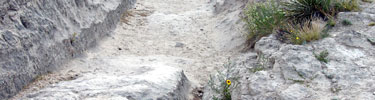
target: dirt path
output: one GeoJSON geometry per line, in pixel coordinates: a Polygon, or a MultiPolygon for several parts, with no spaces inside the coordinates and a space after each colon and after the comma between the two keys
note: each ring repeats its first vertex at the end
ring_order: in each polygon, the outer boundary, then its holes
{"type": "Polygon", "coordinates": [[[212,32],[214,23],[212,19],[213,15],[212,7],[208,5],[208,1],[204,0],[173,0],[151,1],[139,0],[136,6],[136,9],[129,11],[130,17],[123,18],[124,25],[119,25],[113,38],[100,44],[105,48],[111,48],[115,50],[111,50],[105,51],[101,54],[118,55],[151,56],[160,55],[170,57],[177,57],[187,59],[189,63],[179,65],[177,66],[184,69],[189,79],[194,82],[202,84],[206,82],[209,73],[215,70],[223,64],[229,55],[230,53],[222,52],[215,47],[213,43],[214,41],[211,36],[216,34],[212,32]],[[121,51],[117,50],[119,48],[125,49],[121,51]]]}
{"type": "Polygon", "coordinates": [[[41,76],[39,81],[33,83],[24,91],[15,97],[18,97],[45,86],[51,84],[66,80],[74,80],[82,76],[88,79],[97,79],[93,82],[100,82],[97,84],[86,83],[87,86],[103,85],[119,81],[116,79],[124,75],[138,73],[142,73],[145,69],[133,67],[140,66],[160,64],[164,64],[183,69],[188,78],[192,84],[192,88],[199,88],[205,85],[211,73],[217,71],[227,60],[232,53],[226,50],[221,50],[222,47],[218,46],[217,38],[223,36],[218,36],[215,30],[215,26],[217,22],[217,17],[213,14],[214,6],[207,0],[146,0],[138,0],[135,9],[129,10],[127,16],[123,17],[114,34],[105,39],[95,48],[86,52],[84,57],[75,59],[68,64],[64,70],[41,76]],[[129,72],[129,69],[136,69],[129,72]]]}

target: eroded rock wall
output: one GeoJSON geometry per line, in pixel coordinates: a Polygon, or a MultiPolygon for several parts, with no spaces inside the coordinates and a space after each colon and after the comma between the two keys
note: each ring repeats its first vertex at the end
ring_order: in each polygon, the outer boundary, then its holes
{"type": "Polygon", "coordinates": [[[85,50],[95,45],[98,40],[111,33],[111,32],[115,27],[124,11],[130,8],[137,0],[2,0],[0,3],[0,71],[0,98],[8,98],[14,95],[30,82],[37,76],[44,73],[58,69],[59,66],[70,59],[77,57],[85,50]]]}

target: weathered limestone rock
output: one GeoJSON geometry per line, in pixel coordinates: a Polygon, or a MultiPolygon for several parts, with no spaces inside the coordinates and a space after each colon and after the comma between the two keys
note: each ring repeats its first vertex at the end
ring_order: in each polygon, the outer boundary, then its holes
{"type": "Polygon", "coordinates": [[[85,50],[95,45],[96,41],[109,34],[116,26],[123,12],[128,9],[134,4],[136,0],[0,0],[0,7],[0,77],[0,99],[8,98],[14,95],[30,82],[38,75],[48,72],[55,69],[67,60],[75,57],[85,50]]]}
{"type": "MultiPolygon", "coordinates": [[[[232,82],[238,84],[237,88],[231,90],[232,99],[247,100],[328,100],[332,99],[347,100],[371,100],[375,99],[374,91],[375,85],[375,47],[369,39],[374,38],[375,34],[375,28],[368,24],[375,21],[374,6],[373,5],[364,5],[362,12],[342,12],[338,14],[337,25],[329,31],[329,37],[302,45],[287,44],[279,42],[274,35],[264,37],[256,43],[254,50],[257,54],[253,52],[246,53],[236,59],[232,59],[236,64],[229,73],[224,74],[228,76],[239,77],[239,80],[232,82]],[[314,54],[318,54],[325,50],[329,52],[327,64],[316,59],[314,54]],[[351,21],[354,25],[346,26],[341,24],[344,19],[351,21]]],[[[207,86],[205,92],[204,100],[210,100],[215,93],[207,86]]]]}
{"type": "Polygon", "coordinates": [[[76,64],[71,64],[73,69],[68,70],[68,71],[77,73],[73,80],[62,81],[43,88],[40,90],[31,91],[31,93],[28,93],[17,99],[27,99],[48,100],[52,99],[65,100],[77,99],[82,100],[101,100],[105,99],[126,100],[151,100],[155,99],[168,100],[186,100],[189,89],[190,84],[182,69],[178,68],[167,63],[161,63],[161,61],[173,61],[176,59],[161,56],[159,57],[135,57],[121,56],[108,59],[104,57],[95,58],[88,58],[81,62],[82,64],[74,63],[76,64]]]}
{"type": "Polygon", "coordinates": [[[215,23],[211,23],[215,25],[213,32],[217,34],[213,36],[215,37],[215,39],[214,43],[217,43],[214,45],[223,50],[230,51],[234,51],[232,50],[238,51],[242,49],[246,38],[245,33],[246,35],[245,26],[244,28],[245,23],[242,21],[242,17],[240,15],[242,14],[242,10],[239,10],[245,8],[247,0],[210,0],[210,2],[214,7],[214,12],[217,20],[215,23]]]}

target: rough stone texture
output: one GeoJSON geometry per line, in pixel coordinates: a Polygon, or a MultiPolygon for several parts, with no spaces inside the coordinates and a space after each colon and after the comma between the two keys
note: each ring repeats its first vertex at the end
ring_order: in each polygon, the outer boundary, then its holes
{"type": "Polygon", "coordinates": [[[116,26],[122,13],[134,4],[135,0],[0,0],[0,7],[0,77],[0,99],[8,98],[18,92],[36,76],[50,71],[55,69],[67,60],[75,57],[85,50],[95,45],[96,41],[109,34],[116,26]]]}
{"type": "Polygon", "coordinates": [[[13,99],[20,99],[24,100],[28,99],[45,100],[70,100],[74,99],[81,100],[101,100],[105,99],[116,100],[150,100],[154,99],[167,100],[186,100],[188,95],[190,84],[182,69],[174,67],[178,64],[176,61],[182,59],[161,56],[155,57],[150,56],[146,57],[126,56],[121,56],[106,58],[103,56],[93,56],[82,60],[73,62],[68,65],[73,66],[69,69],[65,69],[59,76],[63,76],[67,73],[75,73],[72,78],[65,81],[61,81],[41,89],[34,89],[21,97],[15,98],[13,99]],[[161,61],[169,62],[167,63],[161,63],[161,61]],[[175,61],[177,63],[170,63],[175,61]]]}
{"type": "MultiPolygon", "coordinates": [[[[58,98],[67,99],[107,99],[132,99],[141,100],[145,99],[178,100],[199,100],[202,95],[201,86],[207,82],[209,73],[214,72],[223,64],[232,53],[221,49],[225,46],[237,47],[228,43],[223,46],[224,42],[231,42],[233,34],[238,35],[237,30],[243,29],[234,27],[232,32],[230,28],[241,18],[236,18],[236,21],[232,21],[229,16],[223,13],[218,16],[214,14],[214,3],[201,0],[137,0],[135,8],[127,11],[126,16],[121,17],[121,22],[110,36],[103,41],[99,42],[95,48],[85,51],[85,56],[70,61],[74,63],[62,65],[70,67],[43,76],[40,80],[33,83],[13,98],[16,99],[52,99],[58,98]],[[186,76],[182,78],[181,68],[186,76]],[[215,41],[225,38],[225,41],[215,41]],[[227,20],[223,20],[219,18],[227,18],[227,20]],[[190,88],[186,88],[189,84],[190,88]],[[187,82],[186,78],[190,79],[187,82]]],[[[235,40],[232,44],[237,44],[235,40]]]]}
{"type": "MultiPolygon", "coordinates": [[[[239,52],[243,50],[245,41],[246,41],[246,29],[245,24],[242,20],[243,16],[242,15],[242,9],[244,9],[249,0],[210,0],[210,2],[214,7],[214,12],[217,20],[214,24],[215,26],[213,32],[214,30],[215,35],[213,36],[215,40],[214,42],[219,49],[230,51],[239,52]]],[[[204,91],[203,100],[210,100],[215,96],[219,96],[214,92],[216,91],[211,90],[209,86],[205,86],[204,91]]],[[[220,89],[222,88],[218,85],[218,84],[223,81],[218,79],[212,79],[219,83],[214,85],[220,89]]],[[[223,67],[224,66],[220,65],[219,67],[220,71],[223,67]]],[[[225,60],[221,60],[221,62],[225,62],[225,60]]],[[[226,74],[228,73],[224,73],[222,74],[226,74]]],[[[225,77],[227,76],[222,76],[225,77]]]]}
{"type": "Polygon", "coordinates": [[[215,30],[213,30],[216,34],[213,36],[211,36],[215,38],[214,44],[215,42],[217,47],[223,50],[229,51],[232,50],[237,51],[242,49],[243,48],[246,37],[246,33],[245,28],[246,30],[245,24],[242,20],[242,10],[240,9],[244,9],[248,0],[210,0],[210,3],[212,3],[214,7],[214,11],[216,18],[216,23],[211,23],[215,25],[215,30]]]}
{"type": "MultiPolygon", "coordinates": [[[[375,27],[367,25],[375,20],[375,9],[373,4],[362,4],[363,8],[362,12],[342,12],[338,14],[337,25],[330,30],[329,37],[302,45],[295,45],[282,43],[273,35],[263,38],[257,42],[254,49],[258,53],[250,52],[246,53],[232,60],[237,63],[227,75],[233,77],[239,77],[239,80],[232,82],[239,84],[236,88],[232,90],[232,99],[237,100],[328,100],[332,99],[347,100],[375,100],[375,68],[375,48],[368,39],[375,37],[375,27]],[[317,54],[325,50],[329,51],[328,63],[320,62],[315,58],[314,53],[317,54]],[[344,18],[350,21],[354,24],[350,26],[341,25],[344,18]],[[252,70],[256,68],[263,68],[256,71],[252,70]]],[[[212,95],[215,94],[208,86],[205,91],[204,100],[212,99],[212,95]]]]}

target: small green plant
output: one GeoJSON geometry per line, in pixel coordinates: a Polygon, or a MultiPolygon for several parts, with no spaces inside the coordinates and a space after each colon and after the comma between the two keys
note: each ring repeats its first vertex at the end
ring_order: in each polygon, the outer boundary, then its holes
{"type": "Polygon", "coordinates": [[[299,80],[287,79],[293,81],[295,83],[297,83],[302,84],[306,82],[303,80],[299,80]]]}
{"type": "Polygon", "coordinates": [[[362,0],[363,2],[372,3],[374,1],[372,0],[362,0]]]}
{"type": "Polygon", "coordinates": [[[334,86],[335,87],[331,87],[331,92],[336,93],[340,92],[342,89],[340,87],[334,86]]]}
{"type": "Polygon", "coordinates": [[[224,86],[223,94],[224,96],[223,95],[223,100],[231,100],[231,96],[230,89],[231,81],[230,80],[226,80],[227,85],[224,86]]]}
{"type": "Polygon", "coordinates": [[[294,66],[293,65],[294,71],[296,71],[298,76],[304,79],[305,79],[304,75],[298,71],[297,72],[297,68],[294,66]]]}
{"type": "Polygon", "coordinates": [[[313,17],[320,17],[325,18],[330,14],[336,13],[332,6],[332,0],[291,0],[288,2],[283,3],[283,9],[285,10],[286,14],[287,17],[293,19],[291,20],[295,20],[300,23],[301,22],[305,21],[312,18],[313,17]]]}
{"type": "Polygon", "coordinates": [[[229,62],[227,62],[229,63],[224,65],[225,71],[222,72],[218,71],[218,74],[215,76],[210,76],[210,78],[208,82],[208,84],[213,91],[215,91],[216,94],[214,94],[212,99],[215,100],[231,100],[231,91],[235,88],[236,88],[238,84],[237,85],[238,77],[228,75],[230,74],[228,73],[233,73],[234,70],[233,67],[234,66],[236,65],[229,62]]]}
{"type": "Polygon", "coordinates": [[[330,53],[326,50],[323,51],[318,54],[320,55],[318,55],[314,53],[316,59],[322,62],[327,63],[328,63],[328,59],[327,58],[329,54],[330,53]]]}
{"type": "Polygon", "coordinates": [[[370,22],[372,23],[368,24],[368,26],[375,26],[375,22],[370,22]]]}
{"type": "Polygon", "coordinates": [[[336,25],[336,21],[332,19],[329,19],[327,22],[327,26],[334,27],[336,25]]]}
{"type": "Polygon", "coordinates": [[[227,84],[223,86],[225,87],[222,89],[222,97],[220,98],[214,96],[213,99],[214,100],[231,100],[231,92],[230,88],[231,84],[231,80],[226,80],[225,84],[226,83],[227,84]]]}
{"type": "Polygon", "coordinates": [[[258,67],[250,69],[251,71],[251,72],[255,73],[255,72],[264,70],[264,68],[262,67],[258,67]]]}
{"type": "Polygon", "coordinates": [[[292,80],[296,83],[298,83],[302,84],[306,81],[302,80],[292,80]]]}
{"type": "Polygon", "coordinates": [[[339,11],[360,11],[359,2],[356,0],[336,0],[335,4],[335,8],[339,11]]]}
{"type": "Polygon", "coordinates": [[[248,7],[248,8],[245,12],[246,18],[244,19],[247,24],[249,32],[248,37],[247,43],[251,46],[252,46],[259,40],[263,37],[273,33],[273,31],[283,23],[285,18],[284,16],[285,16],[284,12],[280,9],[279,8],[278,4],[275,3],[277,2],[271,1],[266,1],[268,2],[261,3],[257,3],[253,5],[248,7]]]}
{"type": "Polygon", "coordinates": [[[348,26],[352,25],[352,22],[346,19],[345,18],[342,22],[342,23],[344,26],[348,26]]]}
{"type": "Polygon", "coordinates": [[[260,53],[258,53],[257,62],[256,66],[250,69],[250,71],[254,73],[260,71],[265,70],[266,67],[267,69],[267,67],[270,63],[270,59],[265,57],[264,54],[260,53]]]}
{"type": "Polygon", "coordinates": [[[71,39],[71,43],[73,43],[74,42],[77,35],[77,33],[75,31],[72,35],[71,39]]]}
{"type": "Polygon", "coordinates": [[[342,11],[358,11],[362,10],[360,9],[358,0],[291,0],[288,2],[284,2],[282,7],[286,13],[287,17],[297,21],[299,23],[303,22],[312,18],[313,17],[320,17],[324,19],[328,17],[336,15],[337,12],[342,11]]]}

